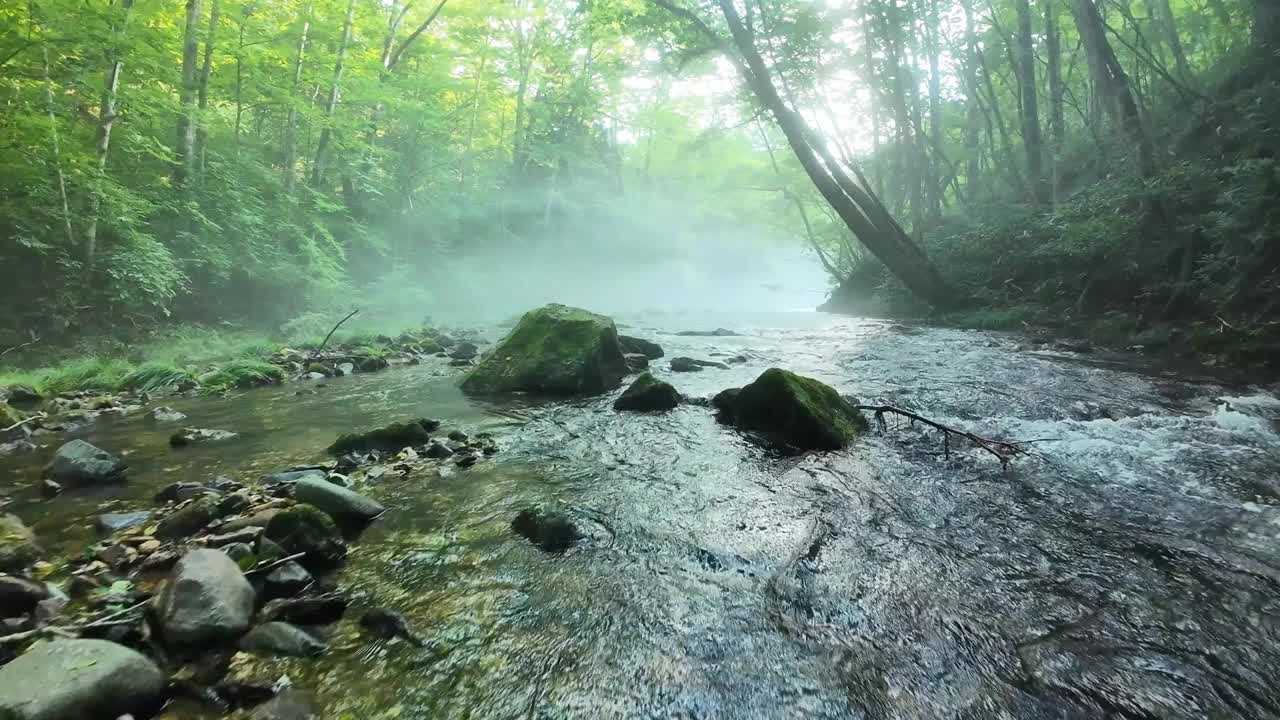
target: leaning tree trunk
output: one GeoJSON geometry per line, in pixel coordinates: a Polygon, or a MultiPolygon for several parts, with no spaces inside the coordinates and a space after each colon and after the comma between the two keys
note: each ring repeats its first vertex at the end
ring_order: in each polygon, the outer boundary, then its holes
{"type": "Polygon", "coordinates": [[[301,80],[310,25],[310,4],[304,11],[302,18],[302,27],[293,65],[292,80],[289,97],[289,107],[286,117],[283,141],[283,165],[282,182],[286,196],[291,195],[294,187],[297,161],[297,144],[298,104],[297,91],[301,80]]]}
{"type": "Polygon", "coordinates": [[[1044,0],[1046,70],[1048,78],[1050,113],[1049,123],[1050,131],[1050,167],[1049,194],[1053,208],[1057,207],[1060,190],[1060,181],[1059,168],[1065,140],[1064,85],[1061,68],[1061,38],[1058,22],[1056,0],[1044,0]]]}
{"type": "Polygon", "coordinates": [[[1144,125],[1128,78],[1105,34],[1105,25],[1093,0],[1072,0],[1073,15],[1083,43],[1093,76],[1100,85],[1097,91],[1109,99],[1103,105],[1116,116],[1116,120],[1122,130],[1137,147],[1140,176],[1147,180],[1155,175],[1156,167],[1153,145],[1144,125]]]}
{"type": "Polygon", "coordinates": [[[981,94],[978,79],[978,49],[972,14],[971,0],[961,0],[965,24],[963,61],[965,89],[967,97],[966,110],[967,114],[964,141],[966,152],[966,184],[967,194],[972,198],[980,194],[982,188],[980,135],[983,118],[982,110],[980,106],[981,94]]]}
{"type": "MultiPolygon", "coordinates": [[[[957,294],[864,184],[854,182],[799,113],[790,108],[780,97],[767,68],[731,0],[717,0],[728,25],[734,42],[741,57],[731,54],[730,58],[748,85],[766,108],[772,113],[798,160],[819,191],[857,238],[899,278],[909,290],[934,306],[953,305],[957,300],[957,294]]],[[[705,24],[693,16],[705,33],[718,38],[705,24]]]]}
{"type": "Polygon", "coordinates": [[[95,143],[96,169],[95,183],[89,195],[84,243],[84,255],[86,271],[91,268],[96,254],[98,224],[103,196],[102,184],[106,182],[106,171],[112,131],[116,117],[116,103],[123,66],[122,50],[119,45],[134,0],[123,0],[121,7],[122,14],[117,23],[113,22],[111,29],[113,43],[110,49],[110,58],[99,110],[98,125],[95,143]]]}
{"type": "Polygon", "coordinates": [[[345,54],[351,38],[355,9],[355,0],[349,0],[341,38],[337,49],[333,79],[325,106],[325,123],[321,131],[311,171],[311,185],[318,188],[323,181],[326,162],[332,140],[332,131],[331,124],[339,99],[341,81],[344,69],[345,54]]]}
{"type": "Polygon", "coordinates": [[[180,113],[177,126],[177,153],[174,175],[175,182],[180,187],[184,186],[193,173],[195,160],[195,121],[200,23],[202,11],[202,0],[187,0],[182,61],[180,96],[180,113]]]}

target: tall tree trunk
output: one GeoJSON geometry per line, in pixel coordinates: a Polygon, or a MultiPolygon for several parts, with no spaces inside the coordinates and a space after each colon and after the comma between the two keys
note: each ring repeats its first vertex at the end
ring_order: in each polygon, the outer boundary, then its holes
{"type": "Polygon", "coordinates": [[[116,103],[123,66],[122,48],[120,44],[134,0],[122,0],[119,17],[113,19],[111,26],[112,45],[108,52],[108,66],[99,111],[97,132],[95,141],[96,173],[95,183],[88,198],[87,219],[84,242],[84,257],[86,270],[91,269],[96,253],[98,224],[103,196],[102,186],[106,179],[106,171],[112,130],[116,117],[116,103]]]}
{"type": "Polygon", "coordinates": [[[345,55],[352,33],[356,1],[348,0],[347,9],[342,33],[336,55],[334,73],[325,107],[324,117],[325,121],[320,134],[311,171],[311,186],[318,188],[322,184],[328,154],[332,140],[332,122],[339,100],[341,81],[344,69],[345,55]]]}
{"type": "Polygon", "coordinates": [[[1060,189],[1059,167],[1065,142],[1064,85],[1061,68],[1061,39],[1057,15],[1057,0],[1043,0],[1045,27],[1045,46],[1048,81],[1050,112],[1049,126],[1051,139],[1049,156],[1050,162],[1050,199],[1055,210],[1058,204],[1060,189]]]}
{"type": "Polygon", "coordinates": [[[174,169],[174,180],[179,187],[185,186],[193,174],[195,159],[195,121],[200,25],[202,13],[202,0],[187,0],[183,47],[180,95],[180,112],[177,129],[176,163],[174,169]]]}
{"type": "MultiPolygon", "coordinates": [[[[942,110],[939,37],[940,33],[937,0],[929,0],[926,39],[929,67],[929,120],[930,144],[934,151],[935,157],[940,157],[943,149],[943,114],[942,110]]],[[[941,204],[945,190],[938,162],[934,162],[931,176],[929,214],[930,220],[936,220],[941,215],[941,204]]]]}
{"type": "Polygon", "coordinates": [[[967,117],[965,132],[966,164],[966,185],[971,199],[982,192],[980,135],[982,122],[981,93],[978,79],[979,51],[973,22],[971,0],[962,0],[962,7],[965,25],[965,46],[963,68],[968,101],[966,105],[967,117]]]}
{"type": "Polygon", "coordinates": [[[1104,22],[1093,0],[1072,0],[1073,15],[1095,79],[1101,86],[1097,89],[1107,101],[1103,104],[1115,117],[1122,130],[1137,147],[1140,176],[1147,180],[1154,175],[1156,167],[1153,145],[1144,125],[1127,76],[1106,37],[1104,22]]]}
{"type": "Polygon", "coordinates": [[[220,16],[220,8],[221,0],[212,0],[211,5],[208,32],[205,41],[203,59],[198,82],[198,118],[195,149],[198,168],[202,179],[205,170],[208,132],[207,127],[208,86],[212,71],[212,63],[216,45],[216,33],[220,16]]]}
{"type": "Polygon", "coordinates": [[[302,26],[294,61],[289,98],[289,107],[286,118],[283,141],[283,170],[282,180],[286,195],[292,194],[295,182],[297,158],[297,131],[298,113],[297,104],[299,100],[297,93],[304,65],[304,58],[309,34],[311,5],[307,5],[302,16],[302,26]]]}
{"type": "Polygon", "coordinates": [[[1036,203],[1043,204],[1048,200],[1043,173],[1043,152],[1038,107],[1034,46],[1032,31],[1032,17],[1028,0],[1014,0],[1017,17],[1017,39],[1018,61],[1016,68],[1019,81],[1020,112],[1028,178],[1032,195],[1036,203]]]}
{"type": "Polygon", "coordinates": [[[41,47],[43,55],[43,83],[50,134],[50,148],[53,158],[54,174],[58,189],[63,223],[69,249],[75,246],[75,235],[70,214],[67,190],[61,155],[52,79],[48,47],[42,33],[41,47]]]}
{"type": "Polygon", "coordinates": [[[868,91],[868,99],[870,110],[872,147],[871,172],[876,193],[883,198],[885,194],[883,160],[881,156],[880,129],[881,120],[880,111],[880,83],[875,61],[876,50],[879,44],[874,31],[875,26],[871,2],[864,2],[863,7],[863,34],[865,73],[868,91]]]}
{"type": "MultiPolygon", "coordinates": [[[[761,102],[774,116],[798,160],[822,195],[863,244],[917,296],[936,306],[954,305],[959,297],[920,249],[914,244],[875,196],[869,194],[867,182],[854,182],[801,115],[789,107],[781,98],[762,59],[731,0],[717,0],[739,54],[729,53],[729,57],[744,80],[761,102]]],[[[653,1],[678,16],[691,20],[712,42],[722,43],[720,37],[695,14],[666,0],[653,1]]]]}
{"type": "Polygon", "coordinates": [[[1191,82],[1194,78],[1188,62],[1169,0],[1149,0],[1151,13],[1158,26],[1163,37],[1164,42],[1169,48],[1174,60],[1178,79],[1185,83],[1191,82]]]}

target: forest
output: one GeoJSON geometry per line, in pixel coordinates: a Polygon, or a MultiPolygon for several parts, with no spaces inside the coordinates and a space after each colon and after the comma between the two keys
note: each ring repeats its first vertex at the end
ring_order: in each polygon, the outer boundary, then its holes
{"type": "Polygon", "coordinates": [[[1193,354],[1223,353],[1243,364],[1264,363],[1277,342],[1276,92],[1277,8],[1268,0],[1008,0],[893,0],[679,4],[673,0],[516,0],[494,3],[192,0],[186,3],[46,0],[5,5],[0,26],[0,221],[4,306],[0,346],[28,364],[79,342],[80,354],[177,327],[318,328],[350,304],[378,308],[382,318],[429,314],[453,258],[538,246],[549,238],[617,234],[694,245],[706,234],[730,232],[809,247],[833,280],[832,310],[933,316],[985,328],[1068,327],[1108,345],[1171,345],[1193,354]]]}

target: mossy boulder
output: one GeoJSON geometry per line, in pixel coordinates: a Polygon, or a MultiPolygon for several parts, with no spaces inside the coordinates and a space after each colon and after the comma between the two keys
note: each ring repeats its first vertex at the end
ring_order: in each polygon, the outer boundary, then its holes
{"type": "Polygon", "coordinates": [[[31,564],[38,558],[40,550],[35,541],[34,533],[17,517],[11,514],[0,514],[0,572],[17,571],[31,564]]]}
{"type": "Polygon", "coordinates": [[[782,446],[794,449],[834,450],[845,447],[868,426],[866,419],[832,388],[816,380],[776,368],[768,369],[753,382],[734,393],[721,393],[713,403],[721,412],[721,418],[741,429],[759,433],[782,446]]]}
{"type": "Polygon", "coordinates": [[[303,565],[314,569],[331,567],[340,562],[346,553],[346,547],[338,527],[330,516],[312,505],[300,504],[274,515],[268,522],[264,532],[265,537],[279,545],[289,554],[306,553],[302,561],[303,565]]]}
{"type": "Polygon", "coordinates": [[[439,428],[439,421],[421,418],[406,422],[390,424],[384,427],[364,432],[345,434],[339,437],[328,449],[329,454],[338,455],[354,452],[367,452],[372,451],[395,452],[407,447],[415,447],[429,442],[431,432],[439,428]]]}
{"type": "Polygon", "coordinates": [[[657,379],[650,372],[644,372],[633,382],[613,404],[614,410],[649,412],[674,409],[680,402],[680,394],[671,384],[657,379]]]}
{"type": "Polygon", "coordinates": [[[167,541],[184,539],[196,534],[221,516],[219,497],[208,495],[194,500],[169,514],[157,524],[155,535],[158,539],[167,541]]]}
{"type": "Polygon", "coordinates": [[[467,376],[461,386],[468,392],[498,392],[525,391],[549,395],[577,395],[596,394],[618,387],[628,371],[613,320],[582,309],[556,304],[550,304],[526,313],[515,327],[467,376]]]}

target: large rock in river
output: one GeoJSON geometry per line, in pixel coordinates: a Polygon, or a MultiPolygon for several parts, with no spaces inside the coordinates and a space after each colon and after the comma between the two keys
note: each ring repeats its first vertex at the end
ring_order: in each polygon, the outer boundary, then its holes
{"type": "Polygon", "coordinates": [[[166,642],[174,646],[192,648],[237,639],[249,629],[256,600],[255,592],[235,562],[226,554],[218,550],[200,549],[188,552],[176,565],[158,599],[157,614],[166,642]]]}
{"type": "Polygon", "coordinates": [[[674,409],[680,403],[680,394],[672,385],[656,378],[650,372],[644,372],[633,382],[613,404],[614,410],[648,412],[674,409]]]}
{"type": "Polygon", "coordinates": [[[277,544],[290,554],[305,553],[302,564],[311,568],[328,568],[337,564],[346,555],[346,547],[338,527],[329,515],[317,508],[305,503],[282,511],[271,517],[266,526],[264,536],[277,544]]]}
{"type": "Polygon", "coordinates": [[[36,560],[40,551],[35,541],[34,533],[17,517],[11,514],[0,514],[0,571],[12,571],[22,569],[36,560]]]}
{"type": "Polygon", "coordinates": [[[721,393],[715,401],[723,419],[742,429],[761,433],[779,444],[797,449],[833,450],[847,446],[856,435],[867,428],[867,420],[832,388],[816,380],[776,368],[768,369],[753,382],[734,393],[721,393]]]}
{"type": "Polygon", "coordinates": [[[336,521],[343,524],[360,524],[369,522],[385,511],[384,506],[373,499],[342,487],[321,478],[307,477],[295,482],[294,495],[299,502],[311,505],[329,514],[336,521]]]}
{"type": "Polygon", "coordinates": [[[44,473],[46,477],[68,486],[82,486],[123,481],[127,465],[114,455],[83,440],[75,439],[64,444],[57,450],[53,459],[46,467],[44,473]]]}
{"type": "Polygon", "coordinates": [[[483,358],[462,383],[463,390],[475,392],[527,391],[551,395],[571,395],[594,394],[618,387],[628,370],[613,321],[607,317],[584,310],[557,304],[550,304],[526,313],[511,333],[483,358]]]}
{"type": "Polygon", "coordinates": [[[0,669],[0,718],[7,720],[83,720],[93,718],[114,718],[128,714],[146,715],[158,705],[168,679],[153,662],[130,648],[104,640],[86,639],[62,639],[36,644],[24,654],[0,669]]]}

